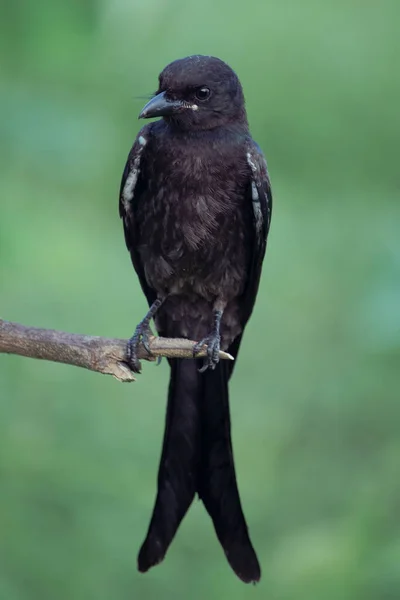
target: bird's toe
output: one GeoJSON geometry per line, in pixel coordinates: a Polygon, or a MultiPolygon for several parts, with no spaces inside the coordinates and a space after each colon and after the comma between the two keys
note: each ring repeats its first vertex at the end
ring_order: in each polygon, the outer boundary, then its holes
{"type": "Polygon", "coordinates": [[[138,350],[141,343],[145,349],[150,356],[152,353],[150,347],[150,335],[152,335],[151,329],[148,324],[141,323],[137,326],[133,336],[129,340],[127,346],[126,352],[127,356],[127,362],[130,367],[134,372],[139,373],[141,372],[141,364],[138,357],[138,350]]]}
{"type": "Polygon", "coordinates": [[[199,372],[203,372],[209,369],[214,370],[219,361],[220,343],[220,336],[213,334],[198,342],[193,349],[193,356],[195,357],[201,350],[205,345],[207,346],[206,355],[203,365],[199,370],[199,372]]]}

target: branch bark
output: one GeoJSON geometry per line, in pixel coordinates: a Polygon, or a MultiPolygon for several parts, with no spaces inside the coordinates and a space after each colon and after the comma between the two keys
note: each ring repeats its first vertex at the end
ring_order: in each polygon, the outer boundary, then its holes
{"type": "MultiPolygon", "coordinates": [[[[126,361],[126,349],[128,340],[76,334],[53,330],[28,327],[0,319],[0,352],[73,365],[105,374],[113,375],[118,381],[129,382],[136,380],[134,374],[129,367],[126,361]]],[[[153,361],[158,357],[193,359],[193,348],[196,342],[185,339],[177,339],[157,337],[151,337],[150,346],[153,355],[148,354],[143,346],[139,347],[138,355],[140,359],[153,361]]],[[[231,355],[222,351],[219,358],[234,360],[231,355]]],[[[196,356],[205,357],[205,347],[196,356]]]]}

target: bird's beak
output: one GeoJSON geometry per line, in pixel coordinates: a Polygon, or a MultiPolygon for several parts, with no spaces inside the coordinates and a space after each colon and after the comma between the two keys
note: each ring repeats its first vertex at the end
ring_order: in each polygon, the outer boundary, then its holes
{"type": "Polygon", "coordinates": [[[165,96],[165,92],[161,92],[150,100],[144,107],[140,113],[138,118],[149,118],[161,116],[168,116],[181,110],[184,106],[182,101],[176,100],[170,100],[165,96]]]}

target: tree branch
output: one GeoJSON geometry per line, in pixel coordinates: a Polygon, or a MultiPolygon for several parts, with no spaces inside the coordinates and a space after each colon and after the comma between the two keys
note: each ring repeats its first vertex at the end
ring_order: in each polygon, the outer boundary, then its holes
{"type": "MultiPolygon", "coordinates": [[[[136,379],[126,361],[126,354],[127,340],[75,334],[53,330],[28,327],[15,323],[5,321],[0,319],[0,353],[8,353],[33,358],[41,359],[73,365],[106,374],[112,375],[117,379],[124,382],[130,382],[136,379]]],[[[153,361],[158,357],[179,358],[193,358],[193,348],[196,342],[185,339],[177,339],[157,337],[150,337],[151,357],[142,345],[139,347],[138,358],[153,361]]],[[[219,358],[234,360],[231,355],[222,351],[219,358]]],[[[205,346],[196,356],[205,357],[205,346]]]]}

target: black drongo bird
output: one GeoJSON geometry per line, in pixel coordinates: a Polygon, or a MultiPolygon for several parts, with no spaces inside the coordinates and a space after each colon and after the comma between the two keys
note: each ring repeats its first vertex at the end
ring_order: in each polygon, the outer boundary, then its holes
{"type": "Polygon", "coordinates": [[[206,360],[169,359],[171,371],[164,440],[158,476],[158,489],[150,526],[138,557],[138,569],[144,572],[162,560],[196,493],[204,503],[232,569],[246,583],[260,580],[260,565],[250,540],[238,492],[232,450],[228,396],[228,382],[235,364],[225,360],[219,362],[219,349],[226,350],[236,358],[245,326],[252,312],[257,293],[271,216],[272,202],[270,182],[263,154],[249,133],[242,88],[237,76],[229,66],[217,58],[197,55],[171,62],[160,74],[158,91],[142,110],[138,118],[163,117],[143,127],[139,133],[130,152],[122,179],[119,205],[128,249],[150,309],[138,326],[128,346],[129,361],[135,370],[141,369],[136,355],[139,342],[147,346],[152,317],[160,335],[198,340],[194,353],[207,344],[206,360]]]}

